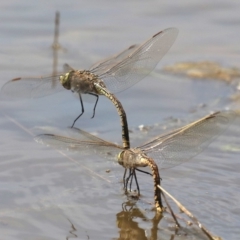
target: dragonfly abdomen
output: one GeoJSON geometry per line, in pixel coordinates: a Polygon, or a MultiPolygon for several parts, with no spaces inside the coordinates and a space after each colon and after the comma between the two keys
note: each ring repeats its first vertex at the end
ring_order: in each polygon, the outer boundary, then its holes
{"type": "Polygon", "coordinates": [[[122,106],[121,102],[111,93],[107,90],[103,82],[99,79],[98,78],[98,82],[94,82],[94,85],[98,94],[106,96],[114,105],[116,108],[120,117],[122,129],[122,136],[123,146],[125,149],[129,149],[130,147],[129,135],[127,119],[125,111],[122,106]]]}
{"type": "Polygon", "coordinates": [[[145,161],[146,161],[149,168],[151,169],[154,183],[154,196],[155,204],[157,211],[161,212],[163,211],[163,207],[161,197],[161,191],[158,187],[159,184],[160,186],[160,177],[158,167],[154,161],[154,160],[146,156],[145,161]]]}

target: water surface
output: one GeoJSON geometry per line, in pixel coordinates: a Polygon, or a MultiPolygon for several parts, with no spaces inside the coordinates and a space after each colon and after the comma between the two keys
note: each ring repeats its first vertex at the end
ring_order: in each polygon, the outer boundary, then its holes
{"type": "MultiPolygon", "coordinates": [[[[6,2],[1,2],[0,27],[1,32],[0,63],[1,76],[0,85],[13,78],[23,76],[35,76],[51,74],[53,61],[51,45],[53,41],[54,17],[57,10],[61,12],[60,29],[60,45],[67,50],[58,51],[58,71],[62,71],[62,65],[66,62],[76,68],[87,68],[96,61],[118,52],[135,43],[141,43],[164,28],[176,26],[179,30],[179,36],[173,46],[152,74],[133,87],[117,95],[126,111],[131,132],[131,145],[136,146],[169,129],[180,126],[205,115],[211,111],[229,108],[238,109],[238,103],[230,102],[230,96],[237,93],[237,81],[229,84],[211,79],[192,79],[182,75],[173,75],[160,70],[165,66],[186,61],[215,61],[226,67],[239,67],[239,38],[239,3],[235,1],[178,1],[155,1],[151,2],[139,1],[94,1],[41,1],[35,2],[10,0],[6,2]],[[140,131],[138,125],[149,126],[149,131],[140,131]]],[[[171,227],[173,223],[169,216],[159,219],[154,217],[155,213],[152,209],[153,197],[152,181],[149,176],[139,175],[142,196],[138,202],[129,201],[123,193],[121,179],[123,168],[115,163],[109,162],[97,156],[88,157],[65,152],[65,155],[35,143],[31,134],[42,133],[54,126],[64,130],[80,112],[79,100],[66,91],[43,98],[16,102],[1,101],[0,123],[1,127],[0,182],[0,221],[1,235],[6,239],[151,239],[169,239],[174,232],[171,227]]],[[[161,172],[164,187],[194,213],[209,230],[225,239],[239,239],[240,209],[238,205],[240,198],[239,131],[237,123],[215,142],[203,153],[190,162],[165,172],[161,172]]],[[[121,144],[120,124],[117,113],[112,104],[101,96],[96,112],[96,117],[91,119],[93,102],[84,104],[86,111],[75,126],[91,132],[103,138],[121,144]]],[[[190,231],[186,237],[185,233],[177,233],[174,239],[199,239],[198,234],[190,231]]]]}

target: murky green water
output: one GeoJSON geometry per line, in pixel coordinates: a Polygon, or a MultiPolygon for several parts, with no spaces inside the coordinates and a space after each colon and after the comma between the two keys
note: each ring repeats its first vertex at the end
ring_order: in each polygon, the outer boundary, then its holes
{"type": "MultiPolygon", "coordinates": [[[[62,65],[66,62],[76,68],[87,68],[96,61],[118,52],[134,43],[140,43],[161,30],[170,27],[177,27],[180,32],[176,42],[152,74],[128,90],[117,95],[125,109],[131,131],[131,146],[136,146],[163,132],[203,116],[212,111],[227,108],[238,109],[238,103],[230,101],[230,96],[237,93],[236,87],[238,79],[229,84],[219,81],[206,79],[192,79],[182,75],[173,75],[160,71],[164,66],[186,61],[215,61],[226,67],[239,67],[239,24],[240,20],[239,11],[240,4],[236,1],[181,1],[177,3],[173,1],[103,1],[97,1],[44,1],[38,2],[20,1],[9,1],[0,3],[0,32],[0,56],[1,86],[10,79],[21,76],[35,76],[51,74],[53,62],[52,48],[55,10],[60,11],[60,43],[66,50],[59,51],[58,60],[58,71],[62,70],[62,65]],[[145,132],[138,129],[141,124],[148,126],[149,130],[145,132]]],[[[72,96],[71,92],[66,91],[47,97],[33,100],[9,102],[1,100],[0,125],[1,132],[0,177],[0,222],[1,236],[5,239],[169,239],[174,232],[171,217],[167,215],[162,219],[157,218],[152,210],[153,196],[152,180],[147,176],[139,175],[142,196],[131,210],[132,202],[128,201],[122,190],[121,177],[123,173],[123,167],[95,156],[87,157],[66,152],[65,155],[37,144],[26,130],[35,134],[47,131],[46,127],[56,127],[64,129],[70,125],[81,109],[78,99],[72,96]],[[106,169],[110,169],[111,173],[106,173],[106,169]],[[124,211],[122,205],[126,207],[124,211]]],[[[161,173],[163,186],[193,212],[210,231],[224,239],[238,239],[240,232],[240,210],[239,206],[240,194],[239,130],[238,121],[203,153],[190,162],[161,173]]],[[[102,138],[121,143],[121,130],[117,113],[111,103],[101,96],[96,112],[96,117],[91,119],[93,103],[85,103],[85,112],[76,126],[85,130],[96,133],[102,138]]],[[[183,232],[176,233],[174,239],[199,239],[197,232],[188,228],[183,232]]]]}

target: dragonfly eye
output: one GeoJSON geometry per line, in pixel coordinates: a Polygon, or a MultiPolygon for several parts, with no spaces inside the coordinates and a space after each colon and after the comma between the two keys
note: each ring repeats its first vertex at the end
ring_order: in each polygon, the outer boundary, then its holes
{"type": "Polygon", "coordinates": [[[70,74],[71,72],[67,73],[65,75],[61,75],[59,78],[60,82],[64,88],[68,89],[69,91],[71,88],[71,83],[70,78],[71,80],[71,74],[70,74]]]}
{"type": "Polygon", "coordinates": [[[121,151],[118,155],[117,160],[118,158],[118,163],[121,165],[123,165],[123,160],[124,156],[123,155],[125,151],[121,151]]]}

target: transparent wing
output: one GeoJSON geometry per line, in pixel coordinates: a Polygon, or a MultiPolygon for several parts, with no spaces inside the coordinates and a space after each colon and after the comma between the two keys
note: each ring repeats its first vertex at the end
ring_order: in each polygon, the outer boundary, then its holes
{"type": "Polygon", "coordinates": [[[104,73],[112,67],[117,64],[125,58],[129,56],[131,53],[137,49],[139,45],[135,44],[136,45],[132,45],[123,51],[118,54],[112,56],[100,61],[96,63],[90,68],[91,72],[95,73],[96,75],[100,75],[104,73]]]}
{"type": "Polygon", "coordinates": [[[68,72],[76,70],[69,65],[70,64],[65,63],[63,66],[63,72],[67,73],[68,72]]]}
{"type": "Polygon", "coordinates": [[[154,159],[161,169],[173,167],[182,163],[189,160],[201,152],[219,135],[233,122],[237,115],[234,111],[223,111],[221,112],[217,112],[199,120],[186,126],[172,132],[172,133],[162,136],[156,138],[150,142],[140,147],[141,150],[149,156],[154,159]]]}
{"type": "Polygon", "coordinates": [[[167,52],[170,48],[174,42],[178,34],[178,30],[175,28],[168,28],[156,34],[150,39],[144,43],[128,56],[105,72],[98,76],[104,81],[107,88],[113,93],[122,91],[130,87],[138,82],[151,72],[155,68],[158,63],[167,52]]]}
{"type": "Polygon", "coordinates": [[[77,138],[73,138],[61,136],[50,134],[46,134],[38,135],[38,136],[34,138],[36,142],[55,148],[61,150],[66,150],[71,151],[78,152],[85,155],[90,155],[95,154],[99,155],[104,158],[108,159],[112,161],[117,161],[117,156],[123,149],[119,146],[109,142],[103,140],[86,132],[79,129],[74,128],[77,134],[77,138]]]}
{"type": "Polygon", "coordinates": [[[20,99],[37,98],[49,95],[60,91],[64,89],[62,85],[61,85],[59,81],[59,76],[61,75],[55,75],[57,76],[53,76],[34,78],[17,78],[9,81],[5,84],[3,86],[1,90],[1,94],[3,98],[10,99],[20,99]]]}

